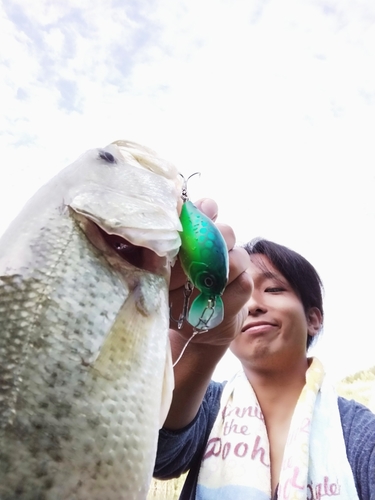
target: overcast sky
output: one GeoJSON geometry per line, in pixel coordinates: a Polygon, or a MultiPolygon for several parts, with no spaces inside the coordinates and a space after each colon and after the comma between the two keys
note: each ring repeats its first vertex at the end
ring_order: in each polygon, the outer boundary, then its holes
{"type": "Polygon", "coordinates": [[[158,151],[165,158],[175,163],[186,176],[198,170],[202,175],[190,182],[190,197],[210,196],[219,202],[220,221],[231,223],[241,243],[260,235],[293,248],[309,259],[320,273],[325,286],[326,327],[316,350],[335,378],[375,364],[374,340],[375,336],[375,243],[374,232],[375,210],[375,2],[340,0],[180,0],[131,1],[109,0],[20,1],[3,0],[0,8],[0,141],[2,156],[0,171],[0,234],[38,187],[89,148],[103,146],[117,139],[135,140],[158,151]]]}

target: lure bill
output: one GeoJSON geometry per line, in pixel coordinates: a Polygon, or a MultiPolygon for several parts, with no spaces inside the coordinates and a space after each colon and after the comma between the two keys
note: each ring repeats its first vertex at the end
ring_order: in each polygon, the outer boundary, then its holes
{"type": "Polygon", "coordinates": [[[208,330],[220,324],[224,315],[224,306],[221,297],[227,283],[229,267],[227,246],[223,237],[215,224],[187,198],[186,181],[182,194],[183,203],[180,218],[182,227],[181,238],[181,244],[179,255],[181,265],[191,284],[201,292],[192,303],[190,309],[188,307],[191,290],[188,283],[185,289],[185,299],[184,310],[180,318],[180,325],[184,318],[197,330],[208,330]]]}

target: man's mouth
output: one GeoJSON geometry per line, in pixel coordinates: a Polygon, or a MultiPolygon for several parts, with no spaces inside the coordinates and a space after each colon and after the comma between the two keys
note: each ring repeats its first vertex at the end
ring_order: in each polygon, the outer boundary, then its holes
{"type": "Polygon", "coordinates": [[[277,325],[273,323],[264,321],[253,321],[245,324],[242,329],[241,332],[256,333],[265,333],[271,329],[276,327],[277,325]]]}

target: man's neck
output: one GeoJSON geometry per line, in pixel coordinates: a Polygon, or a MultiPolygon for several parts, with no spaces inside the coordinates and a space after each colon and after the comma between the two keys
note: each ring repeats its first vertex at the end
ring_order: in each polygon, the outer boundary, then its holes
{"type": "Polygon", "coordinates": [[[244,367],[246,375],[252,386],[265,417],[270,416],[274,413],[293,411],[302,390],[305,384],[306,374],[309,364],[308,359],[304,358],[286,369],[278,370],[259,371],[250,367],[244,367]]]}

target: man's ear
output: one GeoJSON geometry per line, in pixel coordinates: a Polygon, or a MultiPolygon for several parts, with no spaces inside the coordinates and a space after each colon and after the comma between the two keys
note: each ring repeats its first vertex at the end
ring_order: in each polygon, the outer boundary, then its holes
{"type": "Polygon", "coordinates": [[[308,333],[311,337],[313,337],[318,334],[322,326],[322,314],[320,310],[316,307],[311,307],[307,313],[308,333]]]}

